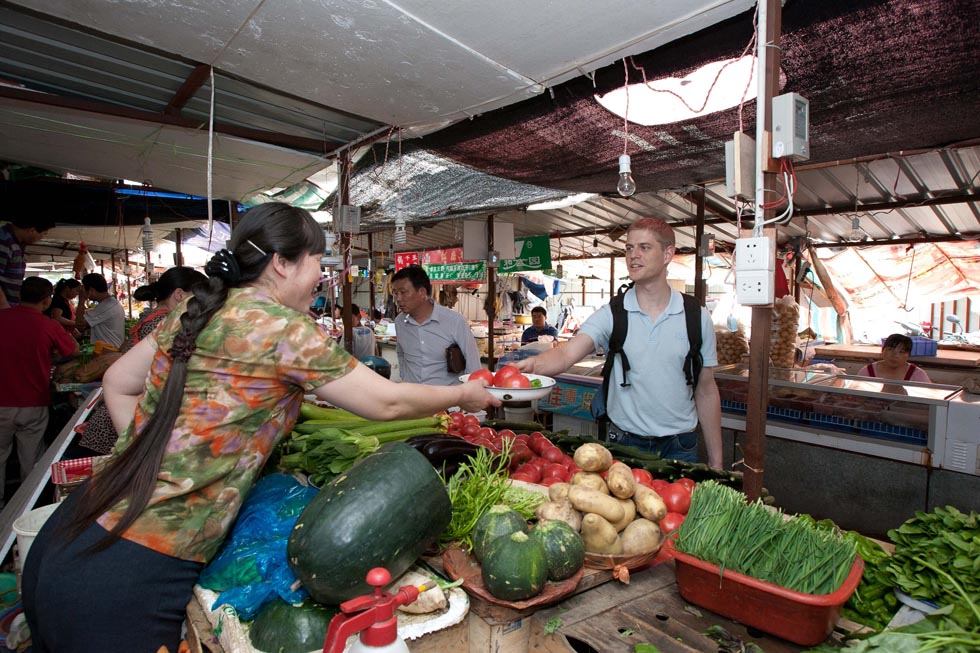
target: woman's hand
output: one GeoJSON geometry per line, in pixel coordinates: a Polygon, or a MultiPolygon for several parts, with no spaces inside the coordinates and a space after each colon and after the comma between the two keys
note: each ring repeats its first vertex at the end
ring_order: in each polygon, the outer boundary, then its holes
{"type": "Polygon", "coordinates": [[[461,385],[462,396],[458,405],[466,412],[478,412],[490,406],[501,406],[501,401],[485,390],[486,384],[485,380],[474,380],[461,385]]]}

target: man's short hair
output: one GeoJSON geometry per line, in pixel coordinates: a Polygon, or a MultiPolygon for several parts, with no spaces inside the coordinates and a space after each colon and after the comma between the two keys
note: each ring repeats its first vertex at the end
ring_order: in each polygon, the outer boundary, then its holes
{"type": "Polygon", "coordinates": [[[410,265],[396,272],[392,278],[392,283],[404,279],[408,279],[416,290],[424,288],[430,297],[432,294],[432,287],[430,279],[424,269],[418,265],[410,265]]]}
{"type": "Polygon", "coordinates": [[[537,307],[532,308],[531,313],[532,315],[536,313],[540,313],[542,315],[546,318],[547,318],[547,310],[543,307],[539,306],[535,306],[537,307]]]}
{"type": "Polygon", "coordinates": [[[51,282],[41,277],[31,276],[24,279],[21,286],[20,295],[20,301],[23,303],[36,304],[41,302],[45,299],[51,297],[53,293],[53,286],[51,282]]]}
{"type": "Polygon", "coordinates": [[[100,293],[108,291],[108,284],[104,276],[99,273],[90,273],[83,276],[81,280],[83,288],[92,289],[100,293]]]}
{"type": "Polygon", "coordinates": [[[904,352],[911,352],[914,343],[910,337],[900,334],[890,334],[884,341],[882,345],[882,349],[897,349],[904,352]]]}
{"type": "Polygon", "coordinates": [[[676,246],[676,242],[674,232],[667,222],[658,218],[646,217],[642,217],[633,222],[628,229],[628,231],[645,230],[651,231],[655,236],[656,240],[661,243],[664,247],[671,246],[676,246]]]}

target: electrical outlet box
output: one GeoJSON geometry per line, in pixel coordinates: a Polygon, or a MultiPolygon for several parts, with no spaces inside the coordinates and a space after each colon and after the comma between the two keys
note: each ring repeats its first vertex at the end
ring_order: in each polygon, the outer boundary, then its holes
{"type": "Polygon", "coordinates": [[[754,201],[755,193],[755,140],[743,132],[736,132],[732,141],[726,141],[725,146],[726,180],[726,196],[734,198],[739,198],[746,201],[754,201]]]}
{"type": "Polygon", "coordinates": [[[746,306],[769,305],[773,303],[774,297],[774,272],[761,270],[745,271],[736,270],[735,276],[736,298],[739,303],[746,306]]]}
{"type": "Polygon", "coordinates": [[[763,236],[751,238],[740,238],[735,241],[735,258],[736,272],[751,271],[766,271],[771,274],[775,268],[775,239],[763,236]]]}
{"type": "Polygon", "coordinates": [[[788,158],[801,161],[810,159],[808,128],[809,124],[809,103],[807,99],[796,93],[788,93],[772,98],[772,158],[788,158]]]}

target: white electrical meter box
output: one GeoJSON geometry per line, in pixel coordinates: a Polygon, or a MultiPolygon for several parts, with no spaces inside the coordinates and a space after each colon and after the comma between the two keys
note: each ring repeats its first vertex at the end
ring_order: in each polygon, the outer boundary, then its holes
{"type": "Polygon", "coordinates": [[[788,158],[799,161],[810,159],[809,140],[809,103],[807,99],[796,93],[788,93],[772,98],[772,158],[788,158]]]}

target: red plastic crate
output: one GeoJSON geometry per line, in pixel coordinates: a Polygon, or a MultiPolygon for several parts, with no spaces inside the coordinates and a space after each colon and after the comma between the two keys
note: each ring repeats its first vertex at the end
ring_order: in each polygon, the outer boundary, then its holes
{"type": "Polygon", "coordinates": [[[676,550],[674,554],[677,585],[681,596],[689,602],[744,624],[803,646],[814,646],[825,640],[837,622],[841,609],[859,584],[863,571],[863,560],[857,556],[850,572],[840,588],[831,594],[817,595],[797,592],[729,570],[721,574],[717,566],[676,550]]]}

